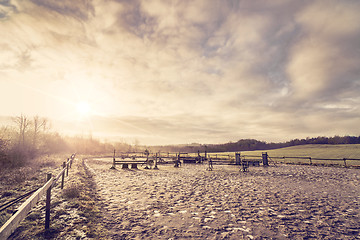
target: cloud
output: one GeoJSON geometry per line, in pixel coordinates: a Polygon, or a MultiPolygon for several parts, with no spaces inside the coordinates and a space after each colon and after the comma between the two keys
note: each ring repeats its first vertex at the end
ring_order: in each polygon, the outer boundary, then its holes
{"type": "MultiPolygon", "coordinates": [[[[326,98],[343,97],[342,93],[348,91],[354,87],[354,82],[358,81],[360,57],[358,53],[358,42],[360,31],[360,18],[356,10],[360,8],[359,3],[351,1],[342,1],[344,2],[332,1],[331,6],[325,7],[321,1],[317,1],[305,8],[297,14],[296,19],[302,30],[303,35],[292,48],[292,55],[288,68],[288,72],[291,78],[295,96],[304,99],[310,97],[311,99],[318,98],[326,98]]],[[[356,91],[360,90],[356,87],[356,91]]]]}
{"type": "Polygon", "coordinates": [[[79,0],[75,1],[67,0],[62,1],[50,0],[30,0],[36,5],[51,11],[57,12],[59,14],[76,18],[82,20],[86,20],[90,17],[89,16],[94,14],[94,9],[92,5],[92,1],[88,0],[79,0]]]}
{"type": "Polygon", "coordinates": [[[335,38],[341,38],[353,35],[357,35],[360,30],[359,18],[358,9],[360,6],[359,2],[355,1],[339,1],[331,0],[325,7],[324,2],[320,1],[315,1],[311,4],[298,13],[297,17],[297,21],[305,26],[306,30],[311,34],[315,33],[315,32],[331,41],[335,38]]]}
{"type": "MultiPolygon", "coordinates": [[[[336,132],[352,132],[358,121],[360,60],[358,42],[360,35],[359,3],[350,0],[325,2],[321,1],[292,1],[288,0],[268,1],[162,1],[158,0],[140,1],[56,1],[35,0],[31,1],[3,1],[0,5],[0,30],[3,36],[0,40],[2,51],[0,58],[1,88],[13,92],[17,86],[25,99],[31,99],[38,104],[34,107],[28,100],[22,102],[13,98],[13,107],[1,106],[2,114],[19,112],[22,108],[33,114],[52,116],[66,121],[74,110],[73,104],[80,100],[88,101],[98,116],[109,117],[106,121],[95,120],[89,128],[100,133],[135,135],[147,141],[156,142],[149,132],[160,138],[159,142],[182,142],[217,142],[251,137],[268,140],[287,140],[289,136],[331,133],[325,126],[336,125],[336,132]],[[327,118],[331,119],[328,124],[318,124],[327,118]],[[132,124],[138,128],[124,125],[121,121],[132,124]]],[[[0,95],[0,102],[5,102],[5,97],[0,95]]]]}
{"type": "Polygon", "coordinates": [[[1,2],[0,3],[0,21],[1,19],[5,19],[7,18],[12,14],[17,11],[16,5],[12,4],[10,0],[6,0],[1,2]]]}

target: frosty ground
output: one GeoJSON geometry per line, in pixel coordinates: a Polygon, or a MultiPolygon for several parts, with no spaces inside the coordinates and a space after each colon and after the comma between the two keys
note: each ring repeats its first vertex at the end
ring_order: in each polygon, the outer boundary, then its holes
{"type": "Polygon", "coordinates": [[[237,166],[215,166],[214,171],[206,171],[207,166],[190,164],[175,168],[171,165],[160,165],[158,170],[133,169],[125,170],[119,166],[116,170],[110,169],[112,162],[108,159],[88,159],[84,161],[88,169],[93,173],[103,212],[103,223],[108,231],[108,237],[114,239],[272,239],[360,239],[360,170],[356,169],[298,165],[281,165],[266,167],[251,167],[248,172],[241,172],[237,166]]]}

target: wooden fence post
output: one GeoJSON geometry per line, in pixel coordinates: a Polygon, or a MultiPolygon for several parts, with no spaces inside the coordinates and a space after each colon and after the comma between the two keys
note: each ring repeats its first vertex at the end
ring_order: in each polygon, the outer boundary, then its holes
{"type": "MultiPolygon", "coordinates": [[[[62,176],[61,189],[63,189],[64,185],[65,171],[63,171],[62,176]]],[[[63,164],[63,168],[64,170],[66,164],[64,161],[63,164]]]]}
{"type": "Polygon", "coordinates": [[[309,157],[310,165],[312,165],[312,159],[313,158],[309,157]]]}
{"type": "Polygon", "coordinates": [[[69,168],[69,158],[66,164],[66,176],[68,176],[69,168]]]}
{"type": "Polygon", "coordinates": [[[263,166],[269,166],[268,160],[268,156],[267,152],[263,152],[262,155],[263,166]]]}
{"type": "Polygon", "coordinates": [[[346,163],[346,158],[343,158],[344,163],[345,167],[347,166],[346,163]]]}
{"type": "MultiPolygon", "coordinates": [[[[45,228],[46,230],[49,229],[50,223],[50,213],[51,197],[51,189],[52,187],[50,186],[47,191],[46,196],[46,204],[45,221],[45,228]]],[[[48,173],[47,176],[47,181],[48,181],[52,178],[52,174],[50,173],[48,173]]]]}
{"type": "Polygon", "coordinates": [[[116,159],[115,161],[116,150],[114,148],[113,160],[113,164],[111,168],[109,169],[115,169],[115,163],[116,159]]]}
{"type": "Polygon", "coordinates": [[[235,153],[236,165],[241,165],[241,153],[235,153]]]}
{"type": "MultiPolygon", "coordinates": [[[[158,169],[157,165],[158,153],[156,153],[155,161],[155,165],[153,169],[157,170],[158,169]]],[[[160,158],[160,151],[159,153],[159,160],[160,158]]]]}

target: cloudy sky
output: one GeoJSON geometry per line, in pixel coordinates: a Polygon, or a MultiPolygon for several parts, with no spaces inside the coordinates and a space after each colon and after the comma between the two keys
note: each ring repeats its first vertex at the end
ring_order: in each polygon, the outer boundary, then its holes
{"type": "Polygon", "coordinates": [[[66,134],[87,134],[111,140],[124,139],[129,142],[137,140],[140,144],[207,143],[222,143],[247,138],[269,141],[285,141],[295,138],[342,135],[360,135],[360,0],[270,0],[184,0],[174,1],[146,0],[142,1],[104,0],[0,0],[0,116],[37,115],[49,118],[53,123],[54,128],[66,134]]]}

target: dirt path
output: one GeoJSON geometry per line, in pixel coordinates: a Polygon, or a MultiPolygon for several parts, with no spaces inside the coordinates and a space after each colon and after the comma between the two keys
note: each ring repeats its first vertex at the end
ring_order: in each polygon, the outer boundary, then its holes
{"type": "Polygon", "coordinates": [[[239,172],[238,168],[233,166],[215,166],[215,171],[208,172],[205,165],[186,165],[180,168],[175,168],[171,165],[159,166],[160,170],[134,170],[110,169],[111,164],[109,160],[93,159],[87,161],[87,166],[95,175],[98,192],[103,197],[104,209],[104,222],[109,230],[110,238],[115,239],[258,239],[266,238],[287,239],[360,239],[360,171],[356,169],[286,165],[264,168],[252,168],[246,173],[239,172]]]}

